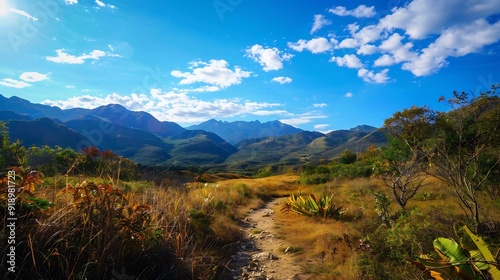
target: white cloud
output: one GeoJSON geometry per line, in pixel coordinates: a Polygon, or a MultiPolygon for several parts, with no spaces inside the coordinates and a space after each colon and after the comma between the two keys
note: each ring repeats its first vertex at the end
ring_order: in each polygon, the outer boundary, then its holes
{"type": "Polygon", "coordinates": [[[276,82],[282,84],[291,83],[292,81],[292,79],[288,77],[279,76],[281,77],[276,77],[271,80],[274,82],[276,82]]]}
{"type": "Polygon", "coordinates": [[[23,72],[19,77],[20,80],[18,80],[10,78],[5,78],[1,80],[0,81],[0,85],[7,87],[17,88],[19,89],[31,86],[31,84],[29,83],[35,82],[39,82],[45,80],[47,80],[50,73],[48,74],[43,74],[36,72],[23,72]]]}
{"type": "Polygon", "coordinates": [[[30,84],[23,81],[21,81],[9,78],[5,78],[1,80],[0,81],[0,85],[7,87],[17,88],[19,89],[31,86],[30,84]]]}
{"type": "Polygon", "coordinates": [[[353,16],[357,18],[361,18],[364,17],[368,18],[372,17],[376,14],[374,10],[374,6],[367,7],[366,5],[360,5],[355,9],[351,10],[347,10],[345,7],[341,6],[337,6],[333,8],[329,9],[329,12],[336,15],[341,16],[353,16]]]}
{"type": "Polygon", "coordinates": [[[359,46],[359,44],[355,39],[351,38],[346,38],[339,43],[338,48],[355,48],[359,46]]]}
{"type": "MultiPolygon", "coordinates": [[[[500,12],[500,0],[479,0],[475,1],[463,0],[444,0],[437,2],[430,0],[412,0],[399,7],[392,9],[390,13],[375,23],[361,28],[357,23],[348,24],[345,30],[351,36],[343,39],[335,48],[355,48],[358,55],[371,55],[378,54],[373,62],[373,66],[380,67],[386,67],[399,64],[403,70],[411,71],[415,76],[424,76],[432,74],[449,64],[448,57],[458,57],[480,52],[486,47],[500,41],[500,21],[494,19],[500,12]]],[[[358,73],[365,81],[376,82],[384,81],[384,72],[376,73],[364,69],[358,73]]],[[[348,10],[340,6],[330,10],[335,14],[342,15],[351,15],[355,10],[348,10]]]]}
{"type": "Polygon", "coordinates": [[[364,44],[357,50],[357,54],[364,55],[370,55],[376,52],[377,51],[377,47],[373,45],[369,44],[364,44]]]}
{"type": "Polygon", "coordinates": [[[477,52],[487,45],[497,42],[500,38],[500,21],[490,25],[485,19],[479,19],[467,25],[458,27],[449,28],[442,33],[436,40],[427,47],[423,49],[421,53],[414,59],[403,64],[402,69],[411,71],[416,76],[421,76],[430,75],[448,64],[446,58],[450,56],[458,57],[477,52]]]}
{"type": "Polygon", "coordinates": [[[314,20],[312,28],[310,32],[312,34],[324,27],[324,26],[332,24],[332,22],[324,17],[323,15],[317,14],[319,15],[314,15],[314,20]]]}
{"type": "Polygon", "coordinates": [[[387,83],[389,79],[388,75],[387,77],[387,71],[388,73],[389,69],[385,69],[380,72],[376,73],[374,71],[370,71],[365,68],[360,68],[358,71],[358,77],[362,78],[365,82],[372,83],[387,83]]]}
{"type": "Polygon", "coordinates": [[[236,98],[228,99],[202,100],[195,97],[191,96],[186,92],[177,90],[163,92],[159,89],[152,89],[149,94],[133,94],[126,96],[115,93],[109,95],[105,97],[98,97],[87,95],[73,97],[66,100],[46,100],[41,103],[66,109],[79,107],[82,108],[95,108],[99,106],[110,104],[119,104],[133,111],[145,111],[150,113],[158,119],[162,121],[172,121],[183,125],[187,125],[201,122],[213,118],[222,118],[239,116],[244,115],[278,115],[276,116],[290,115],[288,111],[275,109],[284,106],[279,103],[257,102],[236,98]]]}
{"type": "Polygon", "coordinates": [[[314,105],[313,103],[313,107],[318,108],[323,108],[329,106],[325,103],[315,103],[314,105]]]}
{"type": "MultiPolygon", "coordinates": [[[[192,72],[183,72],[175,70],[170,73],[174,77],[183,79],[178,83],[181,85],[187,85],[197,83],[203,83],[222,88],[226,88],[233,85],[237,85],[241,83],[243,78],[248,78],[252,72],[244,71],[238,66],[234,67],[234,71],[228,68],[229,64],[224,60],[217,60],[212,59],[208,63],[204,62],[192,62],[192,72]]],[[[209,87],[210,91],[214,91],[215,88],[209,87]]]]}
{"type": "Polygon", "coordinates": [[[315,126],[314,124],[314,129],[319,131],[323,131],[324,130],[330,126],[329,124],[316,124],[315,126]]]}
{"type": "Polygon", "coordinates": [[[290,113],[285,110],[260,110],[252,112],[253,115],[262,116],[279,115],[289,115],[290,113]]]}
{"type": "Polygon", "coordinates": [[[294,115],[293,117],[285,119],[280,119],[280,122],[294,126],[296,126],[309,123],[316,119],[323,119],[329,117],[325,115],[318,114],[315,112],[307,112],[309,113],[294,115]]]}
{"type": "Polygon", "coordinates": [[[351,35],[353,35],[359,30],[360,26],[357,23],[347,24],[347,29],[351,35]]]}
{"type": "Polygon", "coordinates": [[[431,34],[439,34],[451,26],[467,24],[477,19],[486,17],[496,14],[500,12],[500,2],[497,0],[477,0],[473,1],[467,0],[443,0],[439,1],[427,0],[413,0],[407,6],[394,9],[392,14],[386,16],[380,21],[380,25],[384,28],[390,31],[394,29],[402,29],[413,39],[423,39],[431,34]]]}
{"type": "Polygon", "coordinates": [[[348,92],[343,96],[347,98],[351,98],[355,95],[351,92],[348,92]]]}
{"type": "Polygon", "coordinates": [[[41,81],[49,79],[48,78],[48,74],[44,74],[36,72],[25,72],[20,75],[20,79],[26,82],[37,82],[41,81]]]}
{"type": "Polygon", "coordinates": [[[322,53],[331,50],[333,47],[333,42],[337,42],[333,38],[329,40],[323,37],[318,37],[320,38],[315,38],[308,41],[306,40],[301,39],[296,43],[294,43],[288,42],[288,46],[292,49],[299,52],[306,50],[310,51],[312,53],[322,53]]]}
{"type": "Polygon", "coordinates": [[[278,70],[283,68],[283,61],[287,61],[291,59],[293,55],[287,53],[283,53],[276,48],[266,48],[258,44],[253,45],[253,46],[246,49],[246,56],[249,57],[263,66],[263,70],[267,72],[267,71],[278,70]]]}
{"type": "Polygon", "coordinates": [[[46,60],[58,63],[78,64],[82,64],[87,60],[92,60],[96,61],[100,59],[102,57],[110,56],[111,57],[119,57],[119,55],[114,54],[105,52],[100,50],[94,50],[88,54],[84,54],[77,56],[66,53],[64,49],[58,49],[57,51],[56,49],[57,56],[52,57],[48,56],[47,55],[46,60]]]}
{"type": "Polygon", "coordinates": [[[413,47],[413,43],[409,42],[403,44],[402,41],[404,37],[397,33],[393,33],[393,34],[383,41],[377,49],[383,53],[387,53],[380,57],[374,62],[374,66],[388,66],[399,63],[413,60],[417,58],[417,54],[411,50],[413,47]]]}
{"type": "Polygon", "coordinates": [[[99,6],[95,8],[98,9],[102,7],[107,7],[111,9],[116,9],[116,6],[109,4],[107,4],[99,0],[95,0],[95,3],[99,6]]]}
{"type": "Polygon", "coordinates": [[[382,56],[375,60],[373,65],[377,67],[388,66],[390,66],[396,64],[395,60],[392,56],[388,54],[387,54],[382,55],[382,56]]]}
{"type": "Polygon", "coordinates": [[[25,11],[13,8],[8,8],[8,10],[6,11],[10,12],[23,16],[29,20],[36,21],[39,19],[31,15],[25,11]]]}
{"type": "Polygon", "coordinates": [[[342,57],[332,57],[329,62],[335,62],[339,66],[344,67],[353,68],[357,69],[363,67],[363,64],[357,56],[353,54],[347,54],[342,57]]]}
{"type": "Polygon", "coordinates": [[[77,4],[78,2],[78,0],[65,0],[65,3],[69,5],[77,4]]]}

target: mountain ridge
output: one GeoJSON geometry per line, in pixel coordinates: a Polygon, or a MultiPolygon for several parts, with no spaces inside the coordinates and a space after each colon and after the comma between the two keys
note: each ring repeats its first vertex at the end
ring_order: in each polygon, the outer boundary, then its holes
{"type": "Polygon", "coordinates": [[[304,130],[282,123],[278,120],[270,121],[262,123],[258,120],[252,121],[235,121],[231,122],[225,121],[220,121],[213,119],[208,120],[197,125],[193,125],[185,128],[189,130],[203,130],[215,133],[231,144],[234,145],[246,139],[253,138],[259,138],[269,136],[283,136],[298,133],[304,131],[304,130]]]}
{"type": "Polygon", "coordinates": [[[86,145],[94,145],[101,149],[113,150],[117,154],[131,159],[143,165],[163,165],[219,167],[232,169],[245,168],[258,168],[269,164],[288,165],[300,165],[309,162],[333,158],[347,148],[357,152],[370,145],[385,146],[385,132],[368,125],[360,125],[350,129],[331,131],[327,133],[303,130],[276,120],[262,123],[258,120],[252,121],[220,121],[212,119],[197,125],[184,128],[173,122],[160,121],[147,112],[131,111],[118,104],[110,104],[91,109],[77,108],[66,110],[51,106],[33,103],[17,97],[6,98],[0,95],[0,120],[7,122],[13,139],[24,137],[24,142],[30,145],[69,146],[78,151],[86,145]],[[207,129],[195,129],[200,126],[207,129]]]}

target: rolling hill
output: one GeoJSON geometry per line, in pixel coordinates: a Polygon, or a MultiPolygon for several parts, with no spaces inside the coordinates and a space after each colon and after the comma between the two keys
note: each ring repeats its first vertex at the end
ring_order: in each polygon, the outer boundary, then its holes
{"type": "Polygon", "coordinates": [[[63,148],[70,148],[75,149],[77,148],[77,144],[87,140],[85,136],[67,127],[63,124],[58,123],[51,119],[47,118],[42,118],[35,120],[11,120],[6,122],[9,129],[9,133],[11,141],[20,140],[23,145],[27,147],[36,146],[44,146],[46,145],[52,147],[59,146],[63,148]]]}

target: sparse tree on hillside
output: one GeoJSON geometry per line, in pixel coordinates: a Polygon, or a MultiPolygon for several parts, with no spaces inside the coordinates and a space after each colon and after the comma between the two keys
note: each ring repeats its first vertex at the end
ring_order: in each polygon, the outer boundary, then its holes
{"type": "Polygon", "coordinates": [[[436,138],[434,158],[437,167],[437,175],[451,186],[461,202],[461,206],[474,222],[476,227],[480,225],[482,221],[480,214],[482,209],[477,194],[482,190],[498,186],[498,183],[492,182],[491,178],[499,172],[500,164],[500,101],[495,91],[491,91],[472,99],[467,93],[453,92],[453,98],[446,100],[453,110],[447,113],[439,114],[436,125],[439,132],[436,138]]]}
{"type": "Polygon", "coordinates": [[[344,164],[349,164],[354,163],[357,159],[357,155],[352,152],[348,149],[345,149],[343,153],[340,156],[340,158],[339,163],[344,164]]]}
{"type": "Polygon", "coordinates": [[[405,210],[408,201],[414,197],[422,186],[424,182],[427,178],[428,174],[424,172],[426,165],[425,156],[422,155],[413,151],[398,138],[390,138],[389,146],[383,151],[382,156],[383,162],[377,166],[377,173],[391,190],[396,201],[401,208],[405,210]]]}
{"type": "Polygon", "coordinates": [[[463,209],[477,227],[482,223],[481,206],[478,200],[478,192],[485,190],[492,190],[499,185],[492,178],[499,175],[500,161],[500,99],[496,93],[496,87],[493,90],[482,94],[478,97],[470,97],[470,94],[454,92],[451,99],[440,98],[440,102],[446,100],[452,110],[448,112],[435,112],[425,107],[412,107],[396,113],[385,122],[385,126],[390,134],[404,142],[416,159],[425,158],[428,166],[432,166],[431,173],[451,186],[463,209]]]}

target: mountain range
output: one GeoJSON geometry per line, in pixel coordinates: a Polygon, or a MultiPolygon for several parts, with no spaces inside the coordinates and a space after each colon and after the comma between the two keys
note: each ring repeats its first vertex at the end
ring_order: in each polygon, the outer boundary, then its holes
{"type": "Polygon", "coordinates": [[[92,109],[77,108],[65,110],[56,107],[33,103],[15,96],[8,98],[0,95],[0,121],[6,121],[12,141],[18,139],[26,146],[57,146],[73,148],[78,151],[85,147],[94,146],[104,150],[111,150],[117,154],[131,159],[143,165],[154,165],[199,166],[233,170],[250,169],[257,169],[267,165],[301,165],[310,162],[333,158],[346,149],[353,151],[361,151],[370,145],[383,146],[386,142],[385,131],[364,124],[349,130],[340,130],[324,133],[307,131],[276,121],[262,123],[258,121],[238,121],[232,122],[211,120],[185,128],[173,122],[160,121],[147,112],[137,112],[131,111],[120,105],[112,104],[92,109]]]}

